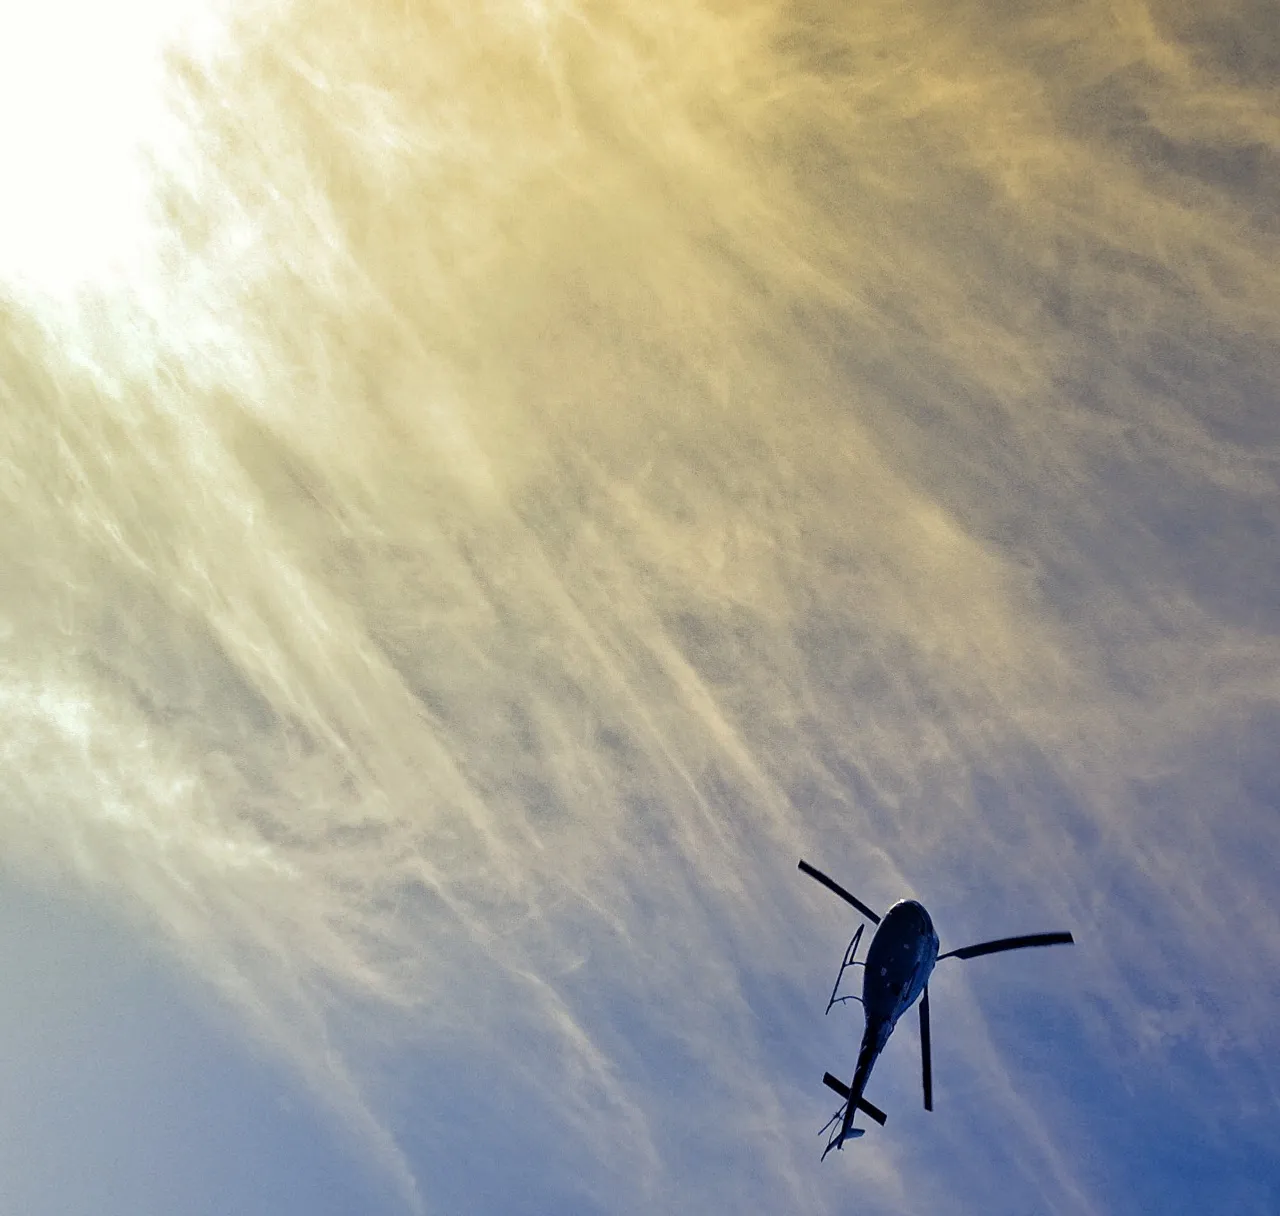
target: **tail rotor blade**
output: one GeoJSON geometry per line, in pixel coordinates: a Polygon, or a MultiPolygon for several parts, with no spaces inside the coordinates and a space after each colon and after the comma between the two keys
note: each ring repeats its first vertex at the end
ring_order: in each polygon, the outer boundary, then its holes
{"type": "Polygon", "coordinates": [[[879,924],[881,919],[879,915],[834,881],[803,860],[799,860],[798,867],[801,871],[814,879],[851,905],[873,923],[879,924]]]}
{"type": "Polygon", "coordinates": [[[950,957],[969,959],[995,953],[1025,948],[1065,944],[1072,944],[1075,940],[1070,932],[1054,932],[1013,937],[980,943],[947,952],[938,956],[938,960],[950,957]]]}
{"type": "Polygon", "coordinates": [[[928,986],[923,991],[919,1005],[921,1050],[922,1056],[922,1072],[924,1107],[928,1111],[932,1111],[931,1043],[930,1034],[930,1022],[928,986]]]}

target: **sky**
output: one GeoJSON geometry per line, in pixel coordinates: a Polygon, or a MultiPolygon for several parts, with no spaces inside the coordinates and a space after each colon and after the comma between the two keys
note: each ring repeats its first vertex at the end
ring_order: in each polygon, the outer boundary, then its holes
{"type": "Polygon", "coordinates": [[[0,22],[0,858],[0,1208],[30,1215],[641,1213],[1274,1213],[1280,1206],[1280,759],[1280,93],[1280,18],[1267,0],[1012,4],[802,0],[126,1],[107,10],[61,0],[0,22]],[[881,910],[905,895],[927,904],[945,948],[1016,933],[1070,928],[1075,946],[940,965],[931,985],[935,1112],[922,1111],[915,1017],[904,1018],[866,1090],[889,1122],[820,1164],[828,1071],[852,1072],[858,1008],[822,1009],[856,919],[795,867],[802,856],[881,910]]]}

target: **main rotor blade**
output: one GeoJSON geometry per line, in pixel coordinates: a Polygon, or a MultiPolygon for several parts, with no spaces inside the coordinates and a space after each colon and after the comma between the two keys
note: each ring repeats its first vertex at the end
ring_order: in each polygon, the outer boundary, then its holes
{"type": "Polygon", "coordinates": [[[881,917],[833,880],[804,861],[800,859],[798,867],[801,871],[813,878],[860,911],[867,919],[876,924],[880,923],[881,917]]]}
{"type": "Polygon", "coordinates": [[[928,986],[923,991],[919,1005],[921,1051],[922,1055],[922,1071],[924,1107],[927,1111],[932,1111],[931,1041],[930,1036],[930,1024],[928,986]]]}
{"type": "Polygon", "coordinates": [[[938,956],[938,960],[950,957],[969,959],[999,952],[1031,947],[1036,947],[1060,944],[1072,944],[1075,940],[1070,932],[1054,932],[1005,938],[972,945],[944,953],[938,956]]]}

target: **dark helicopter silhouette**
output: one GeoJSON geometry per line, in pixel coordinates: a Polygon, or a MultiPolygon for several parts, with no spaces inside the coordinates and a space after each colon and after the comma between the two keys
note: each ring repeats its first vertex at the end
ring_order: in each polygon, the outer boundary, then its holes
{"type": "Polygon", "coordinates": [[[824,1075],[824,1083],[842,1097],[845,1102],[823,1129],[824,1133],[839,1120],[840,1127],[829,1139],[822,1156],[864,1133],[851,1125],[858,1109],[883,1126],[885,1114],[862,1097],[874,1064],[902,1014],[919,998],[924,1108],[932,1111],[932,1090],[928,982],[936,962],[946,958],[969,959],[1003,951],[1074,942],[1071,932],[1042,933],[992,940],[939,954],[939,941],[928,912],[918,901],[904,899],[892,905],[883,918],[830,878],[801,859],[798,868],[846,901],[877,926],[863,963],[854,960],[865,925],[860,925],[849,943],[827,1007],[849,999],[860,1000],[865,1012],[865,1028],[852,1081],[847,1087],[829,1072],[824,1075]],[[836,997],[845,970],[852,966],[864,967],[862,997],[836,997]]]}

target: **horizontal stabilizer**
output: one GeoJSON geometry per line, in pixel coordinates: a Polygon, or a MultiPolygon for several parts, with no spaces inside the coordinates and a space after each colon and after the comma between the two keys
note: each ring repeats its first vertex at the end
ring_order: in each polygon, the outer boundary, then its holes
{"type": "MultiPolygon", "coordinates": [[[[887,1116],[880,1110],[864,1098],[860,1098],[856,1106],[881,1126],[885,1125],[887,1116]]],[[[845,1084],[828,1072],[824,1076],[823,1081],[826,1086],[834,1091],[847,1101],[850,1095],[850,1090],[845,1084]]],[[[847,1135],[861,1134],[861,1130],[853,1129],[847,1135]]]]}

